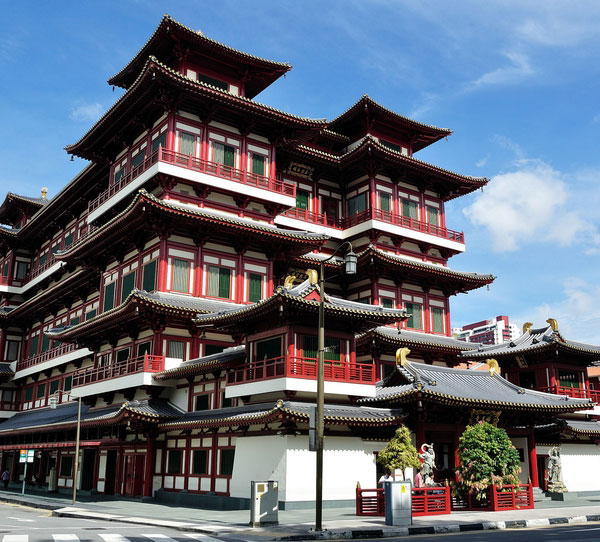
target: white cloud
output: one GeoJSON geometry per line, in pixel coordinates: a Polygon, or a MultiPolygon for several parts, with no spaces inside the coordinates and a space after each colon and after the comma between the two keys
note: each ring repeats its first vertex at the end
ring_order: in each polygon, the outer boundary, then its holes
{"type": "Polygon", "coordinates": [[[72,109],[69,115],[69,119],[79,122],[93,122],[99,119],[103,113],[104,109],[102,105],[98,103],[89,104],[81,103],[72,109]]]}
{"type": "Polygon", "coordinates": [[[487,163],[489,159],[490,155],[489,154],[477,161],[475,165],[479,168],[484,167],[487,163]]]}
{"type": "Polygon", "coordinates": [[[510,61],[509,65],[497,68],[484,74],[475,80],[466,84],[465,90],[473,90],[488,86],[512,84],[521,82],[521,80],[534,74],[535,72],[530,63],[528,56],[522,53],[514,51],[510,51],[502,54],[510,61]]]}
{"type": "Polygon", "coordinates": [[[562,299],[554,303],[543,303],[533,308],[526,313],[512,319],[520,324],[526,321],[534,322],[534,327],[543,327],[547,318],[552,317],[558,321],[560,331],[566,339],[596,344],[600,344],[600,285],[587,282],[578,278],[567,278],[562,285],[562,299]]]}
{"type": "Polygon", "coordinates": [[[585,218],[581,207],[569,208],[570,192],[561,173],[541,161],[520,159],[518,163],[520,168],[514,171],[494,176],[483,192],[476,195],[474,202],[463,211],[473,224],[485,228],[491,237],[494,250],[500,252],[518,250],[523,244],[532,243],[549,242],[564,246],[570,246],[576,243],[585,243],[589,245],[599,245],[599,235],[594,224],[585,218]]]}

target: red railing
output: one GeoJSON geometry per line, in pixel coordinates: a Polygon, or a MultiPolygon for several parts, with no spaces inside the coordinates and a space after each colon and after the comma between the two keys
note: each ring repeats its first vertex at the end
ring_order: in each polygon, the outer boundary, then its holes
{"type": "MultiPolygon", "coordinates": [[[[232,370],[227,374],[227,384],[238,384],[275,378],[286,377],[317,379],[317,364],[315,358],[307,358],[282,356],[276,358],[248,363],[240,368],[232,370]]],[[[374,384],[376,380],[375,370],[373,365],[339,361],[325,360],[324,365],[325,380],[349,383],[374,384]]]]}
{"type": "Polygon", "coordinates": [[[325,226],[338,229],[342,229],[342,220],[335,217],[327,216],[329,215],[309,211],[306,209],[293,208],[282,212],[284,216],[315,224],[319,224],[325,226]]]}
{"type": "Polygon", "coordinates": [[[150,373],[159,372],[164,370],[164,356],[158,356],[146,354],[145,355],[97,367],[95,366],[80,370],[74,373],[72,385],[74,387],[81,386],[114,378],[135,374],[148,372],[150,373]]]}
{"type": "Polygon", "coordinates": [[[48,258],[45,263],[30,271],[24,278],[22,282],[23,285],[27,283],[35,278],[52,266],[56,262],[54,254],[51,254],[48,258]]]}
{"type": "Polygon", "coordinates": [[[528,509],[534,508],[532,484],[520,484],[519,486],[511,485],[504,485],[499,487],[493,486],[489,487],[484,498],[477,499],[468,494],[463,497],[453,497],[452,502],[452,510],[459,511],[472,511],[476,510],[489,511],[528,509]]]}
{"type": "Polygon", "coordinates": [[[93,211],[149,168],[158,162],[170,163],[194,171],[204,173],[239,183],[290,196],[295,198],[296,190],[295,185],[221,164],[204,160],[160,147],[134,169],[125,175],[90,203],[88,207],[88,213],[93,211]]]}
{"type": "Polygon", "coordinates": [[[600,402],[600,390],[595,390],[580,388],[566,386],[554,385],[556,386],[539,387],[535,389],[539,391],[561,395],[566,395],[575,398],[589,398],[596,402],[600,402]]]}
{"type": "Polygon", "coordinates": [[[452,230],[432,224],[420,221],[415,219],[379,209],[368,209],[345,218],[342,222],[342,227],[345,229],[371,219],[377,220],[432,235],[464,244],[464,233],[452,230]]]}
{"type": "Polygon", "coordinates": [[[0,285],[2,285],[6,286],[10,285],[9,276],[0,275],[0,285]]]}
{"type": "MultiPolygon", "coordinates": [[[[451,511],[450,486],[441,486],[440,487],[412,488],[412,516],[418,516],[449,514],[451,511]]],[[[356,488],[356,515],[367,516],[385,516],[385,494],[383,488],[371,489],[366,489],[356,488]]]]}
{"type": "Polygon", "coordinates": [[[53,359],[64,354],[74,351],[76,347],[75,343],[63,343],[56,347],[26,359],[18,361],[16,369],[19,371],[49,360],[53,359]]]}

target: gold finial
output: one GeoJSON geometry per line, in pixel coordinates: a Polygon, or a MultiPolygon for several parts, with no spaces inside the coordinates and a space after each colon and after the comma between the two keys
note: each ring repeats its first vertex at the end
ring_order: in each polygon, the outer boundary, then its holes
{"type": "Polygon", "coordinates": [[[311,285],[316,285],[318,282],[318,272],[314,269],[308,269],[307,268],[306,273],[308,276],[311,285]]]}
{"type": "Polygon", "coordinates": [[[531,334],[531,329],[533,325],[533,323],[529,322],[527,322],[523,324],[523,334],[530,332],[531,334]]]}
{"type": "Polygon", "coordinates": [[[411,350],[406,347],[402,347],[404,348],[399,348],[396,352],[396,364],[402,366],[404,366],[407,362],[407,356],[410,354],[411,350]]]}
{"type": "Polygon", "coordinates": [[[552,318],[549,318],[545,321],[549,324],[553,331],[558,331],[558,323],[556,319],[552,318]]]}
{"type": "Polygon", "coordinates": [[[486,363],[489,367],[490,375],[496,374],[500,375],[500,369],[498,361],[495,359],[488,359],[487,358],[486,363]]]}
{"type": "Polygon", "coordinates": [[[291,289],[293,286],[294,282],[297,277],[294,275],[287,275],[284,282],[284,288],[287,289],[291,289]]]}
{"type": "Polygon", "coordinates": [[[46,199],[48,190],[47,187],[43,187],[41,190],[41,199],[46,199]]]}

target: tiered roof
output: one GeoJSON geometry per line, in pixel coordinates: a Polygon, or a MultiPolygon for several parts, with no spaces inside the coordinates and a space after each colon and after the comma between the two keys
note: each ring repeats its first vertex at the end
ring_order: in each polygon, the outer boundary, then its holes
{"type": "Polygon", "coordinates": [[[170,369],[154,375],[154,380],[169,380],[178,379],[223,369],[233,362],[245,360],[246,356],[246,349],[245,345],[241,345],[227,348],[222,352],[198,358],[184,362],[176,368],[170,369]]]}

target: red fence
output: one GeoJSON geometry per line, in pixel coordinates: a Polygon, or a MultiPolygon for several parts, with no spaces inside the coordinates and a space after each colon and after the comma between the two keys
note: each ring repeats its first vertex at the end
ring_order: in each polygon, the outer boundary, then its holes
{"type": "MultiPolygon", "coordinates": [[[[240,368],[232,370],[227,374],[227,384],[238,384],[275,378],[287,377],[313,379],[317,379],[317,358],[307,358],[282,356],[276,358],[248,363],[240,368]]],[[[370,364],[351,363],[344,361],[324,360],[324,374],[325,380],[349,383],[374,384],[376,380],[374,365],[370,364]]]]}
{"type": "Polygon", "coordinates": [[[540,387],[536,388],[539,391],[555,394],[569,396],[573,398],[589,398],[596,402],[600,402],[600,390],[593,390],[582,388],[555,385],[555,386],[540,387]]]}
{"type": "MultiPolygon", "coordinates": [[[[412,488],[412,516],[419,516],[449,514],[451,510],[450,487],[446,486],[439,487],[412,488]]],[[[356,488],[356,515],[367,516],[385,516],[385,496],[383,488],[371,489],[366,489],[356,488]]]]}
{"type": "Polygon", "coordinates": [[[97,367],[95,366],[80,370],[74,373],[72,386],[75,387],[102,381],[118,377],[147,372],[159,372],[164,370],[164,356],[146,355],[128,359],[123,361],[97,367]]]}
{"type": "Polygon", "coordinates": [[[493,486],[489,487],[487,493],[483,499],[476,499],[469,494],[462,498],[453,497],[452,501],[452,510],[461,511],[472,511],[476,510],[487,511],[515,510],[520,509],[530,509],[534,508],[532,484],[521,484],[518,486],[510,485],[506,485],[499,487],[493,486]]]}
{"type": "Polygon", "coordinates": [[[31,357],[17,362],[17,371],[25,369],[43,362],[48,361],[57,357],[73,351],[77,348],[74,343],[63,343],[56,347],[31,357]]]}
{"type": "Polygon", "coordinates": [[[294,197],[296,193],[296,186],[292,184],[242,170],[179,153],[160,147],[140,164],[122,177],[90,203],[87,212],[91,212],[121,190],[145,171],[158,162],[170,163],[189,170],[208,174],[235,182],[294,197]]]}

